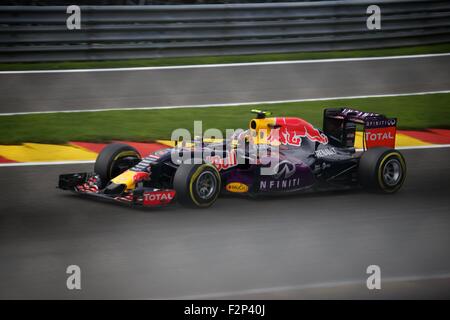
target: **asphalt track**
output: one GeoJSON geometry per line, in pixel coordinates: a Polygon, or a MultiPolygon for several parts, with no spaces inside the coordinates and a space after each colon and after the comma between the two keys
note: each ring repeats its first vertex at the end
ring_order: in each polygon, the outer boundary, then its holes
{"type": "Polygon", "coordinates": [[[256,200],[241,198],[221,198],[214,207],[206,210],[187,210],[177,205],[157,210],[138,210],[113,204],[89,200],[55,189],[58,173],[91,170],[92,165],[62,165],[0,168],[0,294],[0,298],[269,298],[450,298],[450,186],[450,148],[404,150],[408,166],[408,176],[403,189],[395,195],[378,195],[361,192],[337,192],[256,200]],[[82,272],[82,291],[66,290],[66,267],[72,264],[80,265],[82,272]],[[365,287],[367,265],[380,265],[382,276],[382,290],[370,291],[365,287]]]}
{"type": "Polygon", "coordinates": [[[422,92],[448,90],[450,86],[450,78],[447,73],[450,68],[450,55],[430,57],[301,63],[240,65],[221,67],[203,67],[101,72],[37,73],[6,74],[0,72],[0,113],[97,109],[114,108],[133,108],[163,106],[176,106],[305,99],[318,98],[422,92]]]}

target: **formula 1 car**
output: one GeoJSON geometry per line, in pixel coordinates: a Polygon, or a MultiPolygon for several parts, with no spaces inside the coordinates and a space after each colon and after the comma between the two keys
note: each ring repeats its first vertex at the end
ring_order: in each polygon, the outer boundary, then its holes
{"type": "Polygon", "coordinates": [[[360,111],[348,108],[324,109],[323,130],[317,129],[301,118],[287,117],[268,117],[270,113],[253,109],[257,116],[249,122],[249,129],[222,141],[206,142],[202,140],[190,144],[180,143],[174,147],[160,150],[143,158],[136,149],[128,145],[117,143],[109,144],[98,154],[93,173],[62,174],[59,178],[58,188],[77,193],[139,206],[159,206],[168,204],[176,200],[184,206],[202,208],[210,207],[221,193],[255,196],[273,194],[354,188],[361,188],[382,193],[393,193],[399,190],[406,178],[406,163],[401,153],[394,149],[397,120],[380,114],[360,111]],[[355,150],[354,145],[357,125],[363,126],[363,150],[355,150]],[[199,154],[206,155],[198,159],[191,155],[199,154]]]}

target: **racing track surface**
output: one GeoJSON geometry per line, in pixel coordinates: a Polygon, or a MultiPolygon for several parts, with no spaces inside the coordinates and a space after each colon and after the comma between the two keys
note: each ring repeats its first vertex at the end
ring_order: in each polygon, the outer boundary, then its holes
{"type": "Polygon", "coordinates": [[[141,210],[86,199],[55,189],[58,173],[89,170],[91,165],[40,166],[0,168],[0,290],[0,298],[222,298],[450,298],[450,198],[450,148],[405,151],[409,172],[404,188],[398,194],[390,196],[369,194],[362,192],[340,192],[257,200],[221,197],[214,207],[206,210],[187,210],[177,205],[159,210],[141,210]],[[76,292],[65,289],[66,266],[76,264],[82,268],[82,290],[76,292]],[[366,267],[372,264],[380,265],[382,272],[382,291],[369,291],[365,287],[366,267]]]}
{"type": "Polygon", "coordinates": [[[447,73],[450,68],[450,55],[421,58],[381,59],[371,60],[301,63],[215,67],[200,68],[202,67],[131,71],[52,73],[0,74],[0,113],[42,111],[143,107],[214,104],[262,101],[270,101],[350,96],[406,93],[448,90],[450,86],[450,78],[447,73]]]}

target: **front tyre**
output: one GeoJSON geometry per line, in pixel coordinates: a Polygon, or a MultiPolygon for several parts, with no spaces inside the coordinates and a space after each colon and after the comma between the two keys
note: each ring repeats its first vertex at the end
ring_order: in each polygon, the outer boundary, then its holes
{"type": "Polygon", "coordinates": [[[176,191],[178,201],[184,206],[194,208],[206,208],[211,206],[216,201],[221,189],[221,178],[217,169],[212,164],[181,164],[176,171],[173,184],[176,191]]]}
{"type": "Polygon", "coordinates": [[[406,177],[406,163],[402,154],[398,151],[394,149],[384,148],[375,148],[365,151],[361,157],[358,170],[359,181],[362,186],[368,190],[383,193],[394,193],[400,189],[403,184],[406,177]]]}
{"type": "Polygon", "coordinates": [[[94,172],[99,175],[101,184],[100,187],[104,188],[109,181],[123,172],[132,167],[140,161],[141,157],[138,151],[134,148],[126,144],[118,143],[108,144],[104,149],[103,148],[97,157],[94,168],[94,172]]]}

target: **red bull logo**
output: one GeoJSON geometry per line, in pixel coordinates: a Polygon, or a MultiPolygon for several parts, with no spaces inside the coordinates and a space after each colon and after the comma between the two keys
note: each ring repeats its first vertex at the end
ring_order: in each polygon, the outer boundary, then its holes
{"type": "Polygon", "coordinates": [[[297,118],[276,118],[276,125],[281,126],[276,129],[272,129],[269,135],[268,140],[271,142],[277,141],[282,144],[287,145],[300,146],[304,137],[312,141],[321,143],[322,144],[327,144],[328,140],[327,136],[314,127],[309,123],[301,119],[297,118]]]}

